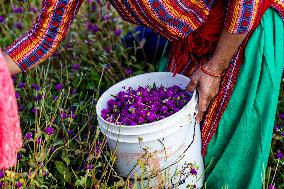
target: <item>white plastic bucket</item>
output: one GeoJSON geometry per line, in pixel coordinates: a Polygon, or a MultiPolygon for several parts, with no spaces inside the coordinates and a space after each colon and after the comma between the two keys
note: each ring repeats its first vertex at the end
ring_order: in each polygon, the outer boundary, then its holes
{"type": "Polygon", "coordinates": [[[116,168],[121,177],[126,177],[142,179],[138,187],[142,188],[159,186],[181,188],[186,188],[187,185],[194,185],[198,188],[203,187],[204,177],[204,169],[203,158],[201,154],[201,136],[199,124],[196,124],[195,117],[196,112],[197,96],[195,91],[191,100],[178,112],[162,120],[148,124],[133,126],[115,125],[104,120],[100,115],[101,111],[107,107],[107,101],[119,92],[131,87],[136,90],[139,86],[144,87],[148,85],[153,85],[154,83],[158,86],[162,85],[166,87],[177,85],[184,89],[189,82],[189,78],[178,74],[173,78],[173,73],[165,72],[153,72],[132,77],[118,83],[107,90],[98,100],[96,109],[100,131],[107,137],[108,145],[110,149],[116,152],[116,168]],[[198,167],[196,175],[189,173],[192,167],[191,163],[198,167]]]}

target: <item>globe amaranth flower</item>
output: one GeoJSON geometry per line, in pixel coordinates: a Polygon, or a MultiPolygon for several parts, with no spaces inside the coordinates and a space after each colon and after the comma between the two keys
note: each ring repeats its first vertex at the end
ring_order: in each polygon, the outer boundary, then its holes
{"type": "Polygon", "coordinates": [[[16,99],[19,99],[20,98],[20,94],[16,92],[15,91],[15,95],[16,99]]]}
{"type": "Polygon", "coordinates": [[[40,144],[42,140],[40,139],[42,138],[37,138],[36,141],[37,144],[40,144]]]}
{"type": "Polygon", "coordinates": [[[268,189],[276,189],[276,188],[275,184],[269,184],[268,189]]]}
{"type": "Polygon", "coordinates": [[[80,68],[80,64],[76,64],[78,63],[74,64],[73,63],[73,67],[72,65],[74,71],[78,71],[80,68]]]}
{"type": "Polygon", "coordinates": [[[22,7],[13,7],[13,12],[16,13],[23,13],[24,12],[24,8],[22,7]]]}
{"type": "Polygon", "coordinates": [[[22,187],[22,184],[19,180],[16,184],[17,189],[18,188],[22,187]]]}
{"type": "Polygon", "coordinates": [[[34,84],[31,85],[34,90],[38,91],[40,89],[39,85],[34,83],[34,84]]]}
{"type": "Polygon", "coordinates": [[[55,85],[55,89],[58,91],[63,89],[64,87],[64,85],[60,83],[58,83],[55,85]]]}
{"type": "Polygon", "coordinates": [[[67,117],[67,113],[63,111],[61,111],[60,114],[60,118],[62,119],[66,119],[67,117]]]}
{"type": "Polygon", "coordinates": [[[277,159],[282,159],[284,155],[283,154],[282,152],[278,152],[276,156],[277,159]]]}
{"type": "Polygon", "coordinates": [[[4,171],[1,171],[0,169],[0,179],[5,177],[5,175],[4,171]]]}
{"type": "Polygon", "coordinates": [[[19,90],[20,89],[25,87],[26,85],[26,83],[22,82],[21,81],[18,85],[19,90]]]}
{"type": "Polygon", "coordinates": [[[22,159],[22,155],[19,151],[17,154],[17,160],[21,160],[22,159]]]}
{"type": "Polygon", "coordinates": [[[0,184],[0,189],[4,188],[5,185],[4,182],[1,181],[0,184]]]}
{"type": "Polygon", "coordinates": [[[20,30],[24,29],[23,28],[23,24],[19,22],[15,24],[15,27],[20,30]]]}
{"type": "Polygon", "coordinates": [[[28,140],[32,139],[33,135],[31,132],[27,132],[25,136],[25,139],[28,140]]]}
{"type": "Polygon", "coordinates": [[[114,35],[118,37],[119,36],[121,35],[122,31],[121,29],[115,29],[114,34],[114,35]]]}
{"type": "Polygon", "coordinates": [[[50,135],[54,134],[54,130],[55,132],[54,128],[50,127],[48,127],[45,129],[45,133],[49,135],[50,135]]]}
{"type": "Polygon", "coordinates": [[[18,109],[19,111],[23,111],[24,110],[24,106],[22,104],[18,104],[18,109]]]}
{"type": "Polygon", "coordinates": [[[191,175],[192,174],[193,175],[197,175],[197,170],[193,168],[190,170],[191,175]]]}
{"type": "Polygon", "coordinates": [[[5,22],[5,17],[4,16],[0,16],[0,24],[5,22]]]}
{"type": "Polygon", "coordinates": [[[36,107],[35,107],[30,110],[31,112],[32,113],[36,115],[39,115],[40,113],[40,109],[36,107]]]}

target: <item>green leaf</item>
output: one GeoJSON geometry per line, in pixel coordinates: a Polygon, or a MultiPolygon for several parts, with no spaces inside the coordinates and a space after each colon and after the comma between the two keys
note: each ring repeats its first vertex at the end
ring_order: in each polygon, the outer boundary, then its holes
{"type": "Polygon", "coordinates": [[[71,182],[71,176],[68,168],[66,167],[65,167],[64,163],[60,161],[56,161],[55,164],[57,171],[63,176],[65,180],[69,183],[71,182]]]}
{"type": "Polygon", "coordinates": [[[70,160],[65,153],[64,155],[63,153],[62,158],[67,165],[68,167],[70,163],[70,160]]]}

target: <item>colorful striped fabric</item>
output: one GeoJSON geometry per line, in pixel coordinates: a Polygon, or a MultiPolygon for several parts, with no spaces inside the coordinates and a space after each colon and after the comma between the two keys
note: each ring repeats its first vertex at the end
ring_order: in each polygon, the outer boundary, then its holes
{"type": "Polygon", "coordinates": [[[42,8],[41,12],[36,21],[33,28],[11,45],[5,49],[5,50],[23,71],[30,69],[42,62],[55,52],[56,49],[60,43],[66,36],[73,19],[77,12],[83,0],[43,0],[42,4],[42,8]]]}

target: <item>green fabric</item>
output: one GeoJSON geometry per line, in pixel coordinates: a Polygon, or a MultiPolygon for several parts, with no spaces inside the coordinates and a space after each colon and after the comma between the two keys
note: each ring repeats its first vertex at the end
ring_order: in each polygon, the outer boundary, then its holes
{"type": "Polygon", "coordinates": [[[207,154],[204,159],[206,167],[209,166],[206,175],[206,188],[211,189],[229,188],[230,189],[261,189],[262,183],[262,178],[267,165],[271,144],[274,123],[280,87],[282,71],[284,64],[284,29],[283,22],[277,13],[272,9],[268,9],[262,19],[261,22],[250,38],[245,50],[244,62],[241,68],[232,96],[219,124],[218,128],[211,141],[208,147],[207,154]]]}

